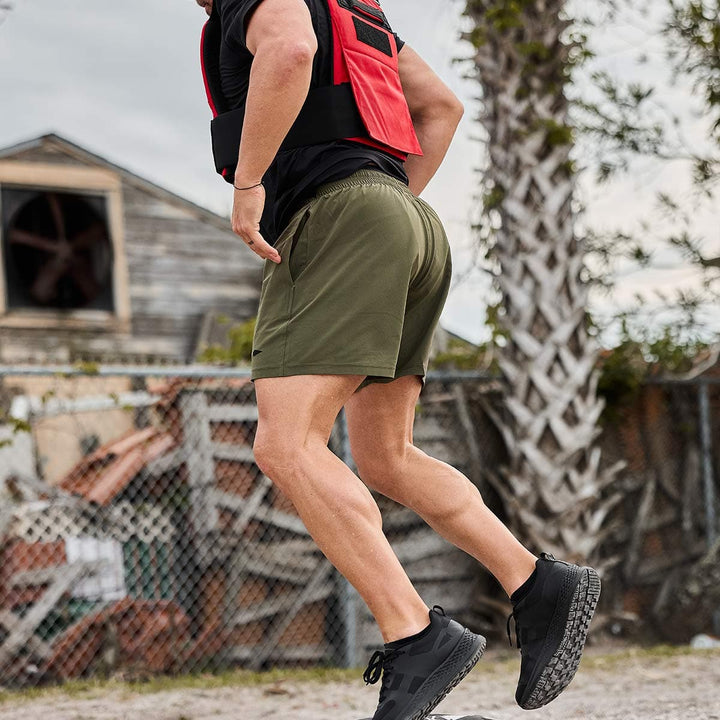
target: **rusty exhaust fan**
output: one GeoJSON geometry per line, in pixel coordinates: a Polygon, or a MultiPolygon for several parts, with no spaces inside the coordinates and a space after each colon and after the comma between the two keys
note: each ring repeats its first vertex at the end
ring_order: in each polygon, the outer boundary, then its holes
{"type": "Polygon", "coordinates": [[[112,310],[112,247],[107,223],[104,217],[104,199],[77,194],[54,192],[29,192],[29,196],[12,215],[6,229],[6,240],[11,269],[10,286],[11,306],[50,308],[65,310],[86,308],[112,310]]]}

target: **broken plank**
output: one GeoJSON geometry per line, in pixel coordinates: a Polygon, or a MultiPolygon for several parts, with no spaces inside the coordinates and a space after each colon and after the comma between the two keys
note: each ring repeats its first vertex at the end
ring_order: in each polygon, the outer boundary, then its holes
{"type": "MultiPolygon", "coordinates": [[[[59,574],[61,574],[69,568],[75,565],[57,565],[51,567],[18,572],[10,578],[9,583],[11,587],[30,587],[40,585],[48,584],[56,580],[59,574]]],[[[94,561],[82,563],[86,566],[89,573],[94,573],[101,569],[106,561],[94,561]]]]}
{"type": "Polygon", "coordinates": [[[43,595],[23,617],[20,623],[13,629],[0,647],[0,666],[4,665],[26,645],[39,625],[57,604],[65,593],[69,591],[80,579],[95,572],[102,563],[93,562],[91,563],[77,563],[56,568],[56,576],[43,595]]]}
{"type": "Polygon", "coordinates": [[[428,529],[412,533],[402,540],[392,543],[393,548],[401,563],[408,563],[432,556],[450,552],[456,548],[432,530],[428,529]]]}
{"type": "Polygon", "coordinates": [[[151,460],[145,464],[145,471],[152,476],[158,476],[175,469],[186,461],[186,452],[184,448],[177,448],[155,459],[151,460]]]}
{"type": "Polygon", "coordinates": [[[239,445],[231,443],[216,442],[212,444],[212,455],[217,460],[222,460],[240,462],[254,463],[255,461],[253,450],[250,446],[239,445]]]}
{"type": "Polygon", "coordinates": [[[252,493],[247,499],[245,505],[241,510],[239,516],[233,524],[233,531],[237,533],[242,534],[262,505],[262,503],[272,485],[272,481],[263,474],[259,480],[258,485],[252,493]]]}
{"type": "Polygon", "coordinates": [[[214,488],[208,491],[209,498],[212,504],[219,507],[239,512],[246,506],[246,500],[241,495],[225,492],[214,488]]]}
{"type": "Polygon", "coordinates": [[[250,663],[250,669],[259,670],[278,644],[279,639],[298,614],[306,605],[316,601],[316,596],[321,594],[320,600],[328,597],[334,590],[333,585],[326,582],[333,568],[323,557],[318,561],[316,569],[308,584],[294,597],[282,614],[275,614],[275,620],[268,635],[264,640],[262,645],[257,651],[250,663]]]}
{"type": "MultiPolygon", "coordinates": [[[[280,614],[287,613],[295,606],[298,594],[268,600],[249,609],[238,611],[231,620],[233,626],[240,626],[273,617],[280,614]]],[[[331,584],[313,588],[309,583],[302,593],[302,605],[309,604],[326,599],[333,593],[334,589],[331,584]]]]}
{"type": "Polygon", "coordinates": [[[231,564],[232,571],[239,577],[238,582],[244,582],[247,577],[251,576],[298,585],[306,584],[317,565],[320,554],[313,542],[309,540],[277,543],[275,548],[254,544],[241,544],[228,548],[229,552],[223,562],[231,564]]]}
{"type": "MultiPolygon", "coordinates": [[[[46,658],[52,653],[52,649],[51,645],[33,634],[28,638],[26,646],[35,660],[41,660],[46,658]]],[[[22,617],[8,610],[0,610],[0,626],[9,632],[18,627],[22,621],[22,617]]]]}
{"type": "Polygon", "coordinates": [[[213,460],[213,447],[207,415],[208,400],[202,392],[192,392],[181,396],[180,403],[183,421],[184,445],[189,484],[191,489],[191,508],[190,512],[194,532],[200,537],[207,536],[218,527],[218,510],[211,502],[208,491],[215,485],[215,468],[213,460]]]}
{"type": "Polygon", "coordinates": [[[295,533],[308,536],[309,534],[302,521],[299,517],[276,509],[260,506],[253,519],[268,523],[278,528],[288,530],[295,533]]]}
{"type": "Polygon", "coordinates": [[[207,417],[210,422],[257,422],[258,418],[258,410],[256,405],[231,405],[230,404],[216,405],[210,404],[207,410],[207,417]]]}

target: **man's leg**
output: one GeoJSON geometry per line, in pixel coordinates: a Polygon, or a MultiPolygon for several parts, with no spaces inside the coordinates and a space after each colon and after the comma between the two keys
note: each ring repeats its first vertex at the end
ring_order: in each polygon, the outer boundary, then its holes
{"type": "Polygon", "coordinates": [[[259,423],[254,448],[257,465],[291,500],[312,537],[329,560],[358,591],[375,617],[387,643],[417,633],[428,625],[428,609],[413,587],[383,533],[379,509],[367,488],[342,461],[329,450],[327,444],[333,424],[340,410],[362,380],[363,376],[308,375],[259,379],[255,382],[259,416],[259,423]]]}
{"type": "Polygon", "coordinates": [[[593,569],[562,562],[544,553],[537,559],[525,549],[485,506],[477,489],[457,470],[424,454],[412,445],[413,418],[421,384],[416,376],[406,376],[387,384],[371,384],[354,395],[346,405],[352,450],[362,478],[369,486],[413,509],[441,534],[484,564],[496,577],[510,596],[522,658],[516,700],[525,710],[541,707],[556,698],[572,680],[580,661],[589,625],[600,595],[600,579],[593,569]]]}
{"type": "Polygon", "coordinates": [[[477,559],[495,576],[510,596],[534,571],[536,559],[510,532],[486,506],[477,488],[460,472],[449,465],[427,455],[412,444],[415,409],[422,385],[417,376],[404,376],[390,383],[373,383],[353,395],[346,404],[351,447],[362,480],[370,487],[415,511],[442,536],[477,559]]]}
{"type": "MultiPolygon", "coordinates": [[[[326,446],[335,417],[366,375],[391,377],[396,371],[405,332],[405,310],[418,299],[434,294],[442,296],[450,278],[447,240],[441,232],[427,247],[422,241],[429,227],[429,212],[401,182],[374,171],[363,170],[344,180],[324,186],[307,209],[297,213],[277,244],[284,262],[276,266],[266,265],[260,309],[254,340],[253,378],[256,382],[260,419],[255,451],[260,468],[290,497],[310,532],[329,559],[357,589],[374,614],[386,641],[385,650],[374,653],[363,678],[371,684],[383,678],[375,720],[421,720],[472,669],[484,650],[485,640],[434,608],[430,612],[414,590],[382,532],[380,513],[367,488],[326,446]],[[440,278],[432,271],[439,262],[440,278]]],[[[431,335],[432,329],[421,317],[418,322],[431,335]]]]}

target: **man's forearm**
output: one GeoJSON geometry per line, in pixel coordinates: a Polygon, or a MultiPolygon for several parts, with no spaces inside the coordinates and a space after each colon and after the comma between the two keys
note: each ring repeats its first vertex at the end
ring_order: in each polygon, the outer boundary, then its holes
{"type": "Polygon", "coordinates": [[[409,179],[409,188],[416,195],[420,195],[436,172],[445,157],[462,115],[462,106],[458,106],[446,113],[414,119],[414,127],[424,154],[420,156],[413,155],[409,156],[405,164],[405,169],[409,179]]]}
{"type": "Polygon", "coordinates": [[[289,130],[296,119],[305,101],[311,82],[313,51],[304,45],[288,48],[269,45],[258,48],[252,64],[238,163],[235,175],[235,184],[241,187],[259,182],[272,162],[289,130]]]}

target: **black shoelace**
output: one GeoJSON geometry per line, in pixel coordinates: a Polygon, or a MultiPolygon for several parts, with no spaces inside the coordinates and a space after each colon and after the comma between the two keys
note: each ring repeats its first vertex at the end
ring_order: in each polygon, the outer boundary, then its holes
{"type": "Polygon", "coordinates": [[[401,649],[390,649],[392,650],[378,651],[374,652],[370,659],[369,663],[363,674],[363,679],[367,685],[378,683],[382,675],[383,681],[380,691],[380,704],[384,700],[387,689],[385,680],[388,676],[387,671],[392,670],[392,661],[404,651],[401,649]],[[385,670],[385,675],[382,674],[385,670]]]}
{"type": "MultiPolygon", "coordinates": [[[[371,657],[368,665],[363,674],[363,679],[367,685],[378,683],[382,675],[383,681],[380,691],[380,703],[382,703],[386,694],[387,689],[386,680],[387,676],[387,671],[392,670],[392,661],[406,650],[402,648],[375,651],[371,657]],[[382,674],[385,670],[385,675],[382,674]]],[[[432,610],[445,617],[445,612],[442,607],[435,605],[432,610]]]]}

